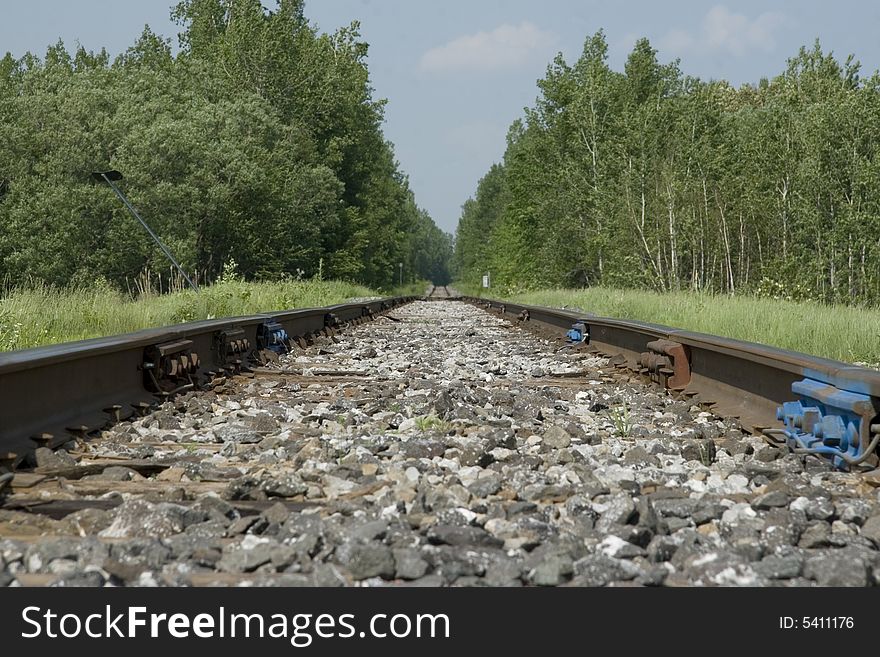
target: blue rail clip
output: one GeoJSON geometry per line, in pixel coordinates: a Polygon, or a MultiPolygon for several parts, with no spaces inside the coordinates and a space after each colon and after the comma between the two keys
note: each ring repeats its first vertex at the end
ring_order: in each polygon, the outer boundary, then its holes
{"type": "Polygon", "coordinates": [[[589,329],[585,322],[578,322],[573,324],[571,329],[565,334],[571,343],[578,343],[589,342],[589,329]]]}
{"type": "Polygon", "coordinates": [[[259,325],[257,333],[257,340],[259,349],[265,349],[279,354],[290,352],[290,339],[286,331],[281,324],[274,319],[271,319],[259,325]]]}
{"type": "Polygon", "coordinates": [[[777,418],[785,423],[784,433],[789,447],[797,451],[829,456],[836,468],[845,469],[867,455],[867,450],[873,449],[871,423],[877,412],[871,396],[839,389],[833,386],[810,379],[792,383],[792,392],[799,397],[798,401],[790,401],[777,408],[777,418]]]}

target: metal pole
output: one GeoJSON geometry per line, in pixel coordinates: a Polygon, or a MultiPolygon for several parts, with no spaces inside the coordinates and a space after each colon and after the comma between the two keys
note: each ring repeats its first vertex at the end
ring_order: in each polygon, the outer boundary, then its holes
{"type": "Polygon", "coordinates": [[[399,263],[399,283],[402,288],[403,280],[403,262],[399,263]]]}
{"type": "Polygon", "coordinates": [[[111,188],[124,204],[131,214],[137,219],[168,258],[174,265],[189,285],[195,292],[199,293],[199,288],[190,278],[179,263],[175,259],[169,250],[160,239],[140,216],[124,195],[107,175],[105,171],[98,174],[111,188]]]}

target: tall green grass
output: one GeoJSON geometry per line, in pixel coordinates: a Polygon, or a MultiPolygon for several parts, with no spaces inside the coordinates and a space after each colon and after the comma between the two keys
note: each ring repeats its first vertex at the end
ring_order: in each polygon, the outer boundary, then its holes
{"type": "Polygon", "coordinates": [[[204,287],[199,294],[188,290],[162,295],[148,292],[135,299],[108,286],[100,284],[72,289],[60,289],[48,286],[6,289],[0,297],[0,351],[5,351],[128,332],[141,329],[197,320],[298,308],[325,306],[355,298],[374,297],[377,293],[365,287],[338,281],[289,281],[252,283],[232,279],[204,287]]]}
{"type": "MultiPolygon", "coordinates": [[[[657,293],[646,291],[593,287],[579,290],[563,289],[542,290],[501,297],[519,303],[574,309],[602,316],[638,320],[765,344],[843,361],[875,364],[880,363],[880,309],[791,301],[743,296],[734,297],[690,292],[657,293]]],[[[493,297],[495,292],[482,290],[482,296],[493,297]]]]}

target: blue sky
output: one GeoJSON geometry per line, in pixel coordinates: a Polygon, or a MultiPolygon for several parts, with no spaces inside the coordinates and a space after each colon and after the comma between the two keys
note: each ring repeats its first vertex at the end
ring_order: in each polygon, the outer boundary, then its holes
{"type": "MultiPolygon", "coordinates": [[[[636,38],[647,36],[665,61],[680,57],[683,72],[705,78],[723,78],[738,84],[781,73],[786,59],[816,38],[842,58],[853,52],[869,74],[880,68],[880,4],[854,0],[802,0],[718,2],[542,0],[307,0],[306,15],[325,32],[359,19],[364,39],[370,44],[369,66],[377,97],[388,98],[385,131],[420,203],[444,230],[454,231],[462,203],[473,194],[478,180],[504,152],[507,127],[537,95],[535,83],[557,51],[571,61],[579,54],[585,37],[602,27],[609,41],[611,66],[619,70],[636,38]]],[[[18,57],[28,50],[40,54],[60,37],[70,46],[78,42],[88,49],[107,48],[114,56],[133,42],[146,24],[176,42],[176,27],[169,19],[171,0],[0,0],[0,53],[10,51],[18,57]]]]}

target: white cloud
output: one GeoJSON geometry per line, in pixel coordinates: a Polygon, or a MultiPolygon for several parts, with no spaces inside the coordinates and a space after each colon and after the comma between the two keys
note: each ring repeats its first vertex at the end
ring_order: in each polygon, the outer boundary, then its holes
{"type": "Polygon", "coordinates": [[[722,51],[735,56],[741,56],[755,50],[770,52],[776,48],[776,32],[791,22],[785,14],[775,11],[763,13],[753,19],[749,19],[746,15],[733,12],[723,5],[716,5],[707,13],[697,34],[693,34],[681,29],[671,29],[660,41],[661,48],[674,52],[693,50],[704,52],[722,51]]]}
{"type": "Polygon", "coordinates": [[[441,46],[433,48],[424,53],[418,66],[423,72],[442,73],[465,71],[478,71],[485,72],[517,68],[535,59],[545,61],[548,57],[548,51],[558,42],[555,34],[540,29],[530,22],[524,22],[519,25],[504,24],[490,31],[485,31],[459,37],[441,46]]]}

